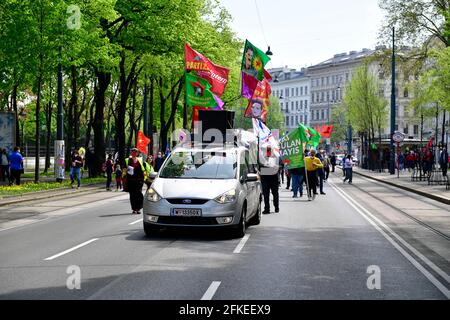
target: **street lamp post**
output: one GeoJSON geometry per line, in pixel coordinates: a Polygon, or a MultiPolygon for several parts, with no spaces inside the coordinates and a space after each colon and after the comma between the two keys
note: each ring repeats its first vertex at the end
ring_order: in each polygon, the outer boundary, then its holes
{"type": "Polygon", "coordinates": [[[395,108],[396,99],[395,72],[395,26],[392,29],[392,39],[393,43],[392,52],[392,77],[391,100],[391,109],[390,134],[391,132],[390,139],[390,174],[393,175],[395,174],[395,149],[393,137],[395,130],[396,111],[395,108]]]}
{"type": "MultiPolygon", "coordinates": [[[[57,111],[57,136],[55,142],[55,146],[54,153],[55,151],[54,162],[54,170],[56,181],[60,182],[64,179],[65,169],[65,149],[63,120],[63,83],[62,66],[61,61],[58,66],[57,83],[57,96],[58,100],[57,111]]],[[[60,55],[61,53],[61,47],[60,49],[60,55]]]]}

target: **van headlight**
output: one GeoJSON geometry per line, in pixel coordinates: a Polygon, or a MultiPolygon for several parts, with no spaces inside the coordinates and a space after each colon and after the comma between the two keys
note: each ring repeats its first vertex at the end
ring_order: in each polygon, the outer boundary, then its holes
{"type": "Polygon", "coordinates": [[[236,198],[236,191],[237,190],[233,189],[219,196],[214,199],[215,201],[221,204],[230,203],[234,202],[236,198]]]}
{"type": "Polygon", "coordinates": [[[151,202],[157,202],[161,200],[161,198],[157,192],[152,188],[149,188],[147,192],[147,200],[151,202]]]}

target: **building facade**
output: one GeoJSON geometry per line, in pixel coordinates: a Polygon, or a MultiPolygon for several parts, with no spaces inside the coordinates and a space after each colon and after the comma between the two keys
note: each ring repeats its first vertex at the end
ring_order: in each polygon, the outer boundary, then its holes
{"type": "Polygon", "coordinates": [[[285,67],[268,70],[272,77],[273,78],[271,82],[272,94],[278,98],[280,102],[280,108],[284,114],[286,131],[290,132],[298,128],[298,124],[301,123],[308,125],[310,124],[310,105],[311,101],[310,88],[310,79],[305,68],[299,71],[285,67]]]}

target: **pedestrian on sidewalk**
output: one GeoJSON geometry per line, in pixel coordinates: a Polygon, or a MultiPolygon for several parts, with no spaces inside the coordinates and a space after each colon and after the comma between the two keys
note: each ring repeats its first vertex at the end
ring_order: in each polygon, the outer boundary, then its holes
{"type": "Polygon", "coordinates": [[[284,163],[281,159],[280,157],[279,162],[279,186],[280,188],[283,183],[284,185],[284,163]]]}
{"type": "Polygon", "coordinates": [[[143,199],[142,188],[147,175],[146,170],[143,163],[141,159],[137,158],[139,152],[137,148],[133,148],[129,158],[125,159],[125,167],[123,171],[126,177],[127,189],[130,195],[130,202],[133,214],[140,214],[140,211],[143,207],[143,199]]]}
{"type": "Polygon", "coordinates": [[[21,180],[20,179],[24,169],[23,166],[23,157],[20,152],[20,147],[16,146],[11,154],[9,158],[10,166],[10,171],[9,184],[12,185],[14,181],[16,185],[20,185],[21,184],[21,180]]]}
{"type": "Polygon", "coordinates": [[[111,153],[109,154],[104,166],[107,177],[106,186],[106,191],[111,191],[112,176],[113,170],[113,166],[114,166],[111,153]]]}
{"type": "Polygon", "coordinates": [[[331,163],[329,157],[323,149],[322,154],[323,159],[322,163],[324,164],[324,171],[325,177],[324,175],[324,180],[327,181],[329,176],[331,163]]]}
{"type": "Polygon", "coordinates": [[[345,177],[343,181],[344,183],[348,180],[350,185],[351,184],[352,184],[353,163],[351,155],[346,155],[348,156],[344,159],[343,166],[345,173],[345,177]]]}
{"type": "Polygon", "coordinates": [[[9,160],[8,156],[7,151],[6,149],[0,149],[0,172],[1,180],[4,181],[9,181],[10,177],[9,172],[9,160]]]}
{"type": "Polygon", "coordinates": [[[81,169],[83,166],[83,160],[79,153],[78,149],[75,149],[73,153],[71,164],[71,187],[73,188],[74,181],[76,178],[77,182],[77,189],[81,188],[80,187],[81,181],[81,169]]]}
{"type": "Polygon", "coordinates": [[[115,167],[115,175],[116,187],[116,191],[118,191],[122,189],[122,172],[121,168],[119,164],[116,164],[115,167]]]}
{"type": "MultiPolygon", "coordinates": [[[[311,150],[309,156],[305,158],[305,164],[307,177],[308,187],[308,197],[310,202],[312,197],[314,199],[317,194],[317,189],[318,179],[317,170],[324,167],[323,166],[323,165],[319,158],[316,157],[316,152],[315,150],[311,150]]],[[[304,153],[307,154],[307,152],[304,153]]]]}

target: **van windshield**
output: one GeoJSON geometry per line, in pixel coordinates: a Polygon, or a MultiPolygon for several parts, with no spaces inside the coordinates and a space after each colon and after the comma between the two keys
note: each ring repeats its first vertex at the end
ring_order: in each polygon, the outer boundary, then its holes
{"type": "Polygon", "coordinates": [[[236,177],[237,161],[235,152],[186,151],[183,152],[175,152],[170,155],[170,157],[161,169],[160,178],[185,179],[233,179],[236,177]]]}

